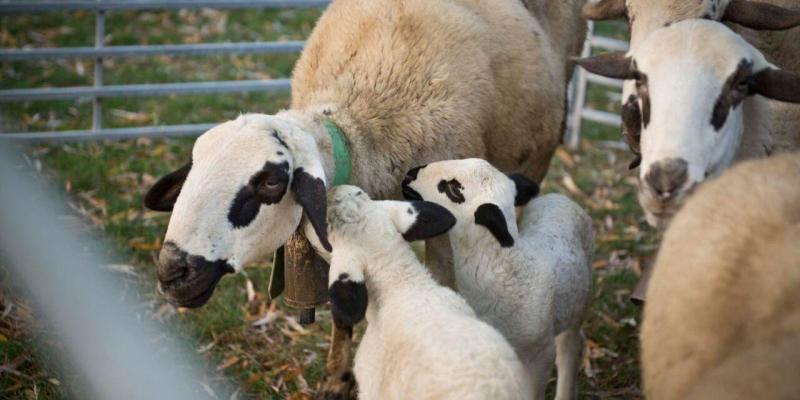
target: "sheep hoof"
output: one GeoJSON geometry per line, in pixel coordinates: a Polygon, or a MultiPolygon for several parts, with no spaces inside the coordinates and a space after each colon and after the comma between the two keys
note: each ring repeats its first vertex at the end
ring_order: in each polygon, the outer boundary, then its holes
{"type": "Polygon", "coordinates": [[[326,376],[321,383],[319,388],[313,400],[357,400],[357,389],[355,380],[352,372],[348,370],[342,373],[326,376]]]}

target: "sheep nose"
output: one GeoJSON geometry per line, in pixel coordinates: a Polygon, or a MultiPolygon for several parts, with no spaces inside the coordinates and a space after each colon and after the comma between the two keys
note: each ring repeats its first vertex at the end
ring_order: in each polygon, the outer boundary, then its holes
{"type": "Polygon", "coordinates": [[[164,243],[158,257],[158,266],[157,275],[159,280],[163,283],[168,283],[184,276],[187,272],[189,268],[187,253],[179,248],[175,243],[169,241],[164,243]]]}
{"type": "Polygon", "coordinates": [[[648,172],[645,176],[645,180],[648,185],[663,201],[675,196],[680,189],[688,181],[688,165],[687,161],[681,158],[669,158],[652,164],[648,172]]]}

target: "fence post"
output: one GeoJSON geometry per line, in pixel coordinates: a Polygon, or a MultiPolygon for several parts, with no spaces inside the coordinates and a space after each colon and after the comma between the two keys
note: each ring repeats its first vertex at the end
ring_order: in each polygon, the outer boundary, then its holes
{"type": "MultiPolygon", "coordinates": [[[[94,47],[98,49],[104,47],[105,29],[105,10],[99,10],[96,12],[95,25],[95,40],[94,47]]],[[[102,129],[102,106],[101,99],[97,96],[93,96],[92,119],[92,130],[95,131],[102,129]]],[[[102,87],[104,70],[102,57],[96,57],[94,64],[94,87],[102,87]]]]}
{"type": "MultiPolygon", "coordinates": [[[[587,73],[583,68],[576,66],[575,78],[573,92],[574,96],[572,100],[567,122],[567,136],[565,141],[566,147],[570,150],[577,150],[580,145],[582,122],[582,116],[585,103],[587,84],[587,73]]],[[[588,21],[587,37],[580,57],[587,57],[591,55],[593,31],[594,29],[594,22],[588,21]]]]}

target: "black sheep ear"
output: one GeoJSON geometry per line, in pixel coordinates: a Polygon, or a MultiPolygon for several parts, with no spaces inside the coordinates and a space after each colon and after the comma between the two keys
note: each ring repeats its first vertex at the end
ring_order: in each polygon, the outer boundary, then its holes
{"type": "Polygon", "coordinates": [[[332,246],[328,240],[326,219],[327,213],[327,207],[326,188],[323,179],[312,176],[301,167],[294,171],[292,186],[296,201],[303,207],[306,216],[310,222],[322,246],[328,251],[332,251],[332,246]]]}
{"type": "Polygon", "coordinates": [[[486,227],[497,240],[502,247],[512,247],[514,244],[514,240],[509,231],[508,228],[505,217],[502,211],[496,204],[486,203],[478,207],[474,214],[476,224],[486,227]]]}
{"type": "Polygon", "coordinates": [[[169,212],[173,210],[173,207],[179,195],[186,178],[191,168],[191,162],[182,167],[162,177],[149,189],[144,198],[144,203],[145,207],[151,210],[169,212]]]}
{"type": "Polygon", "coordinates": [[[514,205],[517,206],[522,206],[528,203],[532,199],[538,195],[540,189],[538,184],[524,175],[519,173],[513,173],[508,175],[510,179],[514,182],[516,189],[516,193],[514,205]]]}
{"type": "MultiPolygon", "coordinates": [[[[455,216],[445,208],[435,203],[424,201],[412,201],[407,203],[406,212],[415,219],[406,227],[400,228],[402,236],[405,240],[410,242],[428,239],[441,235],[447,232],[455,225],[456,221],[455,216]]],[[[403,210],[398,211],[402,214],[403,210]]]]}
{"type": "Polygon", "coordinates": [[[346,328],[351,328],[364,319],[368,303],[368,295],[365,282],[352,280],[348,273],[342,273],[329,287],[329,299],[331,306],[331,312],[334,323],[337,327],[346,328]]]}

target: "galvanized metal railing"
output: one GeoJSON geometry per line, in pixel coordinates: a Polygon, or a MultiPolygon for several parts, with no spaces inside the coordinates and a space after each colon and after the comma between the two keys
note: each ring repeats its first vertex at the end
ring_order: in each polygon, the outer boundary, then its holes
{"type": "MultiPolygon", "coordinates": [[[[623,81],[609,78],[590,73],[578,67],[575,72],[570,93],[571,97],[567,125],[565,143],[569,149],[577,149],[580,142],[582,123],[584,119],[605,125],[620,126],[621,122],[620,116],[614,113],[595,109],[586,106],[586,96],[588,83],[592,83],[617,88],[621,90],[623,81]]],[[[629,47],[627,42],[619,40],[594,35],[594,23],[589,21],[586,41],[581,56],[586,58],[592,54],[592,49],[596,48],[613,51],[626,51],[629,47]]]]}
{"type": "Polygon", "coordinates": [[[277,54],[298,52],[302,50],[304,41],[272,42],[254,42],[160,45],[104,46],[106,14],[111,11],[130,10],[211,8],[224,9],[258,8],[263,9],[292,8],[314,8],[327,6],[331,0],[228,0],[220,1],[198,0],[169,0],[165,1],[143,0],[84,0],[80,1],[10,1],[0,2],[0,14],[23,13],[54,11],[95,11],[94,47],[0,49],[0,61],[22,61],[67,58],[89,58],[95,60],[93,86],[50,88],[33,88],[0,90],[0,103],[40,100],[55,100],[92,98],[92,130],[0,133],[0,138],[22,141],[51,141],[62,140],[124,138],[150,136],[176,136],[197,135],[210,128],[214,124],[197,124],[133,127],[129,128],[102,128],[102,98],[124,96],[154,96],[205,93],[258,92],[285,92],[290,90],[290,79],[274,79],[119,85],[104,85],[104,59],[161,55],[173,55],[177,56],[223,54],[277,54]]]}
{"type": "MultiPolygon", "coordinates": [[[[33,88],[0,90],[0,103],[40,100],[56,100],[92,98],[92,129],[83,130],[0,133],[0,139],[11,139],[21,141],[56,141],[61,140],[188,136],[197,135],[211,128],[214,123],[112,128],[102,128],[102,99],[123,96],[155,96],[206,93],[257,92],[284,92],[290,90],[290,79],[278,79],[115,85],[104,85],[104,59],[170,55],[179,56],[225,54],[281,54],[298,52],[303,49],[303,41],[148,45],[104,46],[106,12],[123,10],[214,8],[221,9],[262,8],[311,8],[328,6],[330,0],[171,0],[164,1],[146,0],[0,1],[0,14],[54,11],[92,11],[96,13],[94,47],[0,49],[0,61],[22,61],[56,59],[86,58],[95,60],[93,86],[49,88],[33,88]]],[[[577,149],[583,119],[613,126],[620,125],[620,117],[616,114],[586,107],[586,90],[589,83],[621,88],[622,82],[592,74],[578,68],[570,86],[570,103],[565,141],[568,147],[577,149]]],[[[594,24],[589,22],[588,37],[581,56],[589,56],[593,48],[612,50],[627,50],[627,42],[593,35],[594,24]]]]}

